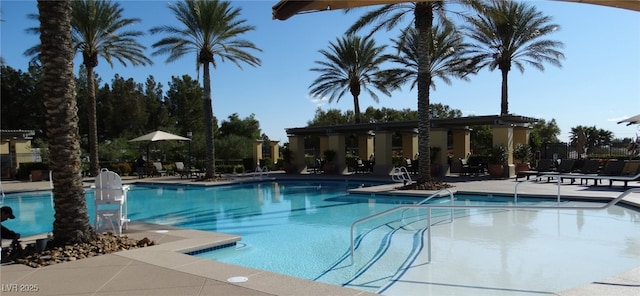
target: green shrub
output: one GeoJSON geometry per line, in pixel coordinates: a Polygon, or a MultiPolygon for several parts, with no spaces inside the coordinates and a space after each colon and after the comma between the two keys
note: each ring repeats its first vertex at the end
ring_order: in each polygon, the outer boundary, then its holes
{"type": "Polygon", "coordinates": [[[115,163],[111,165],[111,169],[119,175],[123,176],[127,176],[131,174],[132,170],[131,166],[129,163],[123,162],[119,162],[121,163],[115,163]]]}
{"type": "Polygon", "coordinates": [[[503,164],[506,162],[507,158],[507,151],[505,147],[501,145],[496,145],[489,151],[488,160],[490,164],[503,164]]]}
{"type": "Polygon", "coordinates": [[[519,160],[524,163],[525,162],[530,162],[533,156],[532,150],[530,145],[520,143],[516,145],[516,146],[513,153],[513,157],[518,160],[519,160]]]}

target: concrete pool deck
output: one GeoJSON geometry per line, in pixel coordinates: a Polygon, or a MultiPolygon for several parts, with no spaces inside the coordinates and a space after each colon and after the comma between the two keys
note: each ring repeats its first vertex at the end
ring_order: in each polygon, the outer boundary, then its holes
{"type": "MultiPolygon", "coordinates": [[[[37,295],[377,295],[372,293],[282,275],[203,259],[183,254],[185,252],[216,246],[239,240],[238,236],[185,229],[135,222],[124,232],[128,237],[139,239],[146,237],[157,242],[155,246],[119,252],[35,269],[18,264],[0,266],[1,295],[24,295],[26,290],[37,288],[37,295]],[[245,282],[229,282],[234,280],[247,278],[245,282]]],[[[637,295],[640,288],[640,257],[638,267],[622,274],[587,285],[556,293],[563,296],[584,295],[637,295]]],[[[473,193],[514,194],[515,179],[493,180],[481,177],[447,177],[444,181],[455,186],[453,190],[473,193]]],[[[566,180],[561,190],[562,196],[590,199],[615,198],[624,191],[619,181],[610,188],[604,184],[599,186],[569,185],[566,180]]],[[[519,185],[519,194],[557,196],[557,186],[551,181],[519,185]]],[[[49,182],[2,182],[5,193],[24,191],[49,190],[49,182]]],[[[336,178],[352,181],[377,180],[371,176],[349,176],[309,175],[295,176],[273,173],[271,177],[288,178],[336,178]]],[[[207,183],[173,177],[165,177],[142,179],[127,179],[126,182],[185,183],[192,185],[208,185],[207,183]]],[[[640,193],[625,197],[624,202],[640,208],[640,193]]],[[[393,186],[382,186],[376,189],[363,187],[363,191],[393,191],[393,186]]],[[[257,180],[250,177],[239,177],[232,182],[257,180]]],[[[640,183],[630,182],[630,188],[640,188],[640,183]]],[[[92,180],[86,180],[85,186],[91,185],[92,180]]],[[[416,190],[412,195],[425,193],[416,190]]],[[[410,193],[397,191],[393,194],[410,193]]]]}

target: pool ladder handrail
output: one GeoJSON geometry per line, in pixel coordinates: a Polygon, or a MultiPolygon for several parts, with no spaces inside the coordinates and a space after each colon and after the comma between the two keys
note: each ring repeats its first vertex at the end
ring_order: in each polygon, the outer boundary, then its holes
{"type": "Polygon", "coordinates": [[[267,166],[262,166],[264,167],[257,166],[255,170],[255,174],[253,175],[254,179],[256,176],[261,179],[266,176],[267,178],[269,175],[269,170],[267,166]]]}
{"type": "MultiPolygon", "coordinates": [[[[350,253],[352,264],[353,262],[355,247],[354,231],[356,225],[373,219],[387,214],[401,209],[406,208],[403,206],[399,206],[374,214],[373,214],[355,221],[351,224],[350,233],[350,253]]],[[[423,205],[434,197],[438,197],[442,196],[442,192],[448,191],[451,205],[453,205],[454,201],[454,197],[453,193],[450,189],[446,188],[438,191],[424,199],[416,204],[412,204],[415,206],[423,205]]],[[[453,209],[451,209],[450,221],[453,221],[453,209]]],[[[404,211],[401,218],[404,219],[404,211]]]]}
{"type": "MultiPolygon", "coordinates": [[[[517,210],[521,209],[546,210],[552,209],[553,210],[603,210],[615,205],[626,196],[632,193],[640,193],[640,188],[632,188],[625,191],[618,196],[602,206],[562,206],[558,205],[554,206],[548,206],[526,205],[521,206],[515,205],[500,206],[494,205],[436,205],[430,204],[426,205],[422,204],[406,205],[399,206],[393,209],[406,208],[427,208],[427,217],[429,226],[427,230],[428,242],[427,248],[428,252],[428,258],[427,263],[430,263],[432,257],[431,250],[432,252],[431,244],[432,240],[431,229],[431,210],[440,208],[457,209],[494,209],[517,210]]],[[[379,213],[380,214],[387,213],[389,210],[379,213]]],[[[353,262],[353,250],[351,256],[353,262]]]]}
{"type": "Polygon", "coordinates": [[[404,166],[399,166],[401,167],[395,166],[397,167],[394,167],[392,172],[391,175],[393,181],[396,182],[400,182],[406,185],[412,183],[413,181],[406,167],[404,166]]]}

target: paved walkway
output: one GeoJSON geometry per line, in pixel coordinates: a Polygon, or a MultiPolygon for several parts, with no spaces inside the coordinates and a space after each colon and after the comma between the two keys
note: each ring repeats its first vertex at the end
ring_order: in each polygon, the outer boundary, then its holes
{"type": "MultiPolygon", "coordinates": [[[[134,222],[126,231],[127,236],[137,239],[148,238],[157,242],[155,246],[109,254],[35,269],[19,264],[0,266],[1,295],[24,295],[30,291],[35,295],[321,295],[376,295],[371,293],[277,274],[198,258],[183,253],[224,244],[240,240],[237,236],[134,222]]],[[[586,295],[640,295],[640,257],[639,267],[617,276],[559,293],[563,296],[586,295]]],[[[453,189],[460,192],[495,193],[513,194],[516,184],[515,179],[491,180],[484,177],[447,177],[444,181],[454,185],[453,189]]],[[[614,187],[602,186],[567,185],[562,187],[562,195],[589,199],[614,198],[623,192],[622,183],[614,183],[614,187]]],[[[518,194],[529,195],[557,195],[557,186],[552,182],[532,182],[519,185],[518,194]]],[[[2,182],[4,192],[49,190],[49,182],[2,182]]],[[[206,186],[207,183],[173,177],[161,177],[148,179],[125,178],[125,182],[183,183],[206,186]]],[[[311,175],[295,176],[271,173],[271,177],[288,178],[338,178],[353,181],[371,180],[372,176],[341,176],[311,175]]],[[[640,195],[635,193],[626,197],[623,202],[640,207],[640,195]]],[[[391,191],[395,194],[425,194],[425,192],[393,191],[393,185],[375,189],[381,191],[391,191]]],[[[630,188],[640,188],[640,183],[632,182],[630,188]]],[[[88,187],[93,182],[89,178],[85,183],[88,187]]],[[[239,177],[235,180],[246,180],[251,177],[239,177]]],[[[365,191],[374,190],[365,187],[365,191]]]]}

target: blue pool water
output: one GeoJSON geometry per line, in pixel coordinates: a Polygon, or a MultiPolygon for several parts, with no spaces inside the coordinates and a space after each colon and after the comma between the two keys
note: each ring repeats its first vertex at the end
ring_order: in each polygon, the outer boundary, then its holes
{"type": "MultiPolygon", "coordinates": [[[[454,223],[442,223],[433,227],[432,262],[426,263],[425,212],[417,210],[400,211],[362,224],[356,228],[357,246],[353,265],[349,254],[351,225],[355,220],[404,204],[419,202],[422,198],[360,195],[347,193],[346,189],[370,184],[338,182],[299,182],[271,182],[209,187],[153,186],[134,186],[129,193],[129,218],[138,221],[240,235],[242,239],[238,246],[195,255],[199,257],[370,291],[380,291],[387,295],[423,295],[425,289],[436,295],[452,295],[458,293],[466,295],[536,295],[555,292],[621,273],[637,266],[640,261],[640,214],[635,210],[617,206],[601,211],[562,211],[558,210],[528,211],[456,210],[454,223]]],[[[4,202],[15,210],[17,219],[6,221],[5,226],[27,235],[51,231],[53,212],[49,193],[8,194],[4,202]]],[[[457,204],[507,204],[510,198],[457,195],[457,204]]],[[[449,210],[434,210],[434,221],[446,221],[449,210]]],[[[519,203],[539,203],[555,205],[555,201],[535,199],[520,199],[519,203]]],[[[93,193],[87,192],[87,201],[91,218],[93,214],[93,193]]],[[[583,205],[583,202],[565,201],[562,205],[583,205]]],[[[434,203],[448,203],[447,199],[435,199],[434,203]]]]}

